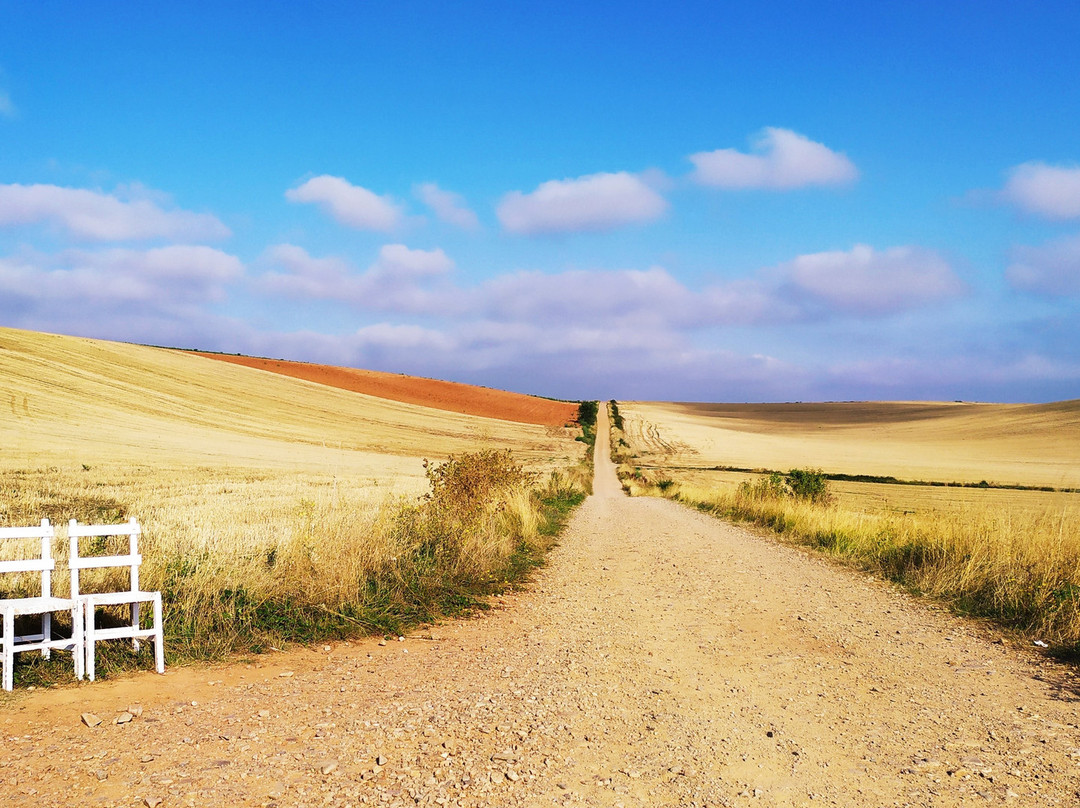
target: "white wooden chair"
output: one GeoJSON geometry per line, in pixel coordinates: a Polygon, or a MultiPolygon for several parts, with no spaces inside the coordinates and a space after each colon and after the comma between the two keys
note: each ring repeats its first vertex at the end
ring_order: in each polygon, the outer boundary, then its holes
{"type": "Polygon", "coordinates": [[[132,640],[134,649],[138,652],[140,639],[152,639],[155,650],[155,668],[158,673],[164,673],[164,665],[161,593],[139,590],[139,567],[143,559],[138,550],[138,540],[141,535],[141,529],[136,519],[132,517],[127,524],[97,525],[81,525],[74,519],[69,522],[70,558],[72,597],[80,603],[85,621],[83,636],[85,651],[85,673],[92,682],[95,678],[95,645],[100,640],[127,638],[132,640]],[[122,591],[83,593],[80,588],[80,571],[90,569],[117,568],[128,567],[130,571],[130,588],[122,591]],[[129,540],[129,553],[125,555],[80,555],[79,538],[127,536],[129,540]],[[96,610],[98,606],[131,605],[131,625],[98,629],[96,622],[96,610]],[[143,629],[140,624],[140,603],[153,603],[153,626],[143,629]]]}
{"type": "MultiPolygon", "coordinates": [[[[3,635],[0,642],[2,648],[3,688],[9,691],[13,689],[14,653],[39,650],[44,658],[49,658],[53,649],[71,650],[77,678],[83,679],[84,648],[82,634],[83,622],[80,604],[73,598],[61,598],[52,596],[51,574],[56,565],[50,550],[56,533],[48,519],[43,519],[40,526],[0,528],[0,540],[22,541],[40,539],[40,554],[34,557],[0,561],[0,573],[16,573],[39,572],[41,577],[40,596],[33,597],[0,599],[3,625],[3,635]],[[72,616],[72,637],[65,639],[52,639],[52,613],[68,611],[72,616]],[[15,619],[21,616],[40,616],[40,633],[20,635],[15,635],[15,619]]],[[[16,551],[16,556],[27,555],[16,551]]]]}

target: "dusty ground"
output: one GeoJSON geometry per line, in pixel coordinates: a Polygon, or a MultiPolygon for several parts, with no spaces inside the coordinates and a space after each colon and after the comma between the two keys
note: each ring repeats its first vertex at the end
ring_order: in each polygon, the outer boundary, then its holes
{"type": "Polygon", "coordinates": [[[337,388],[401,402],[465,414],[544,426],[559,427],[574,421],[578,412],[576,404],[483,387],[376,371],[252,357],[194,352],[201,356],[272,372],[337,388]]]}
{"type": "Polygon", "coordinates": [[[1080,734],[1073,674],[861,575],[659,499],[624,499],[600,445],[596,494],[581,508],[547,568],[528,592],[511,597],[482,619],[446,624],[382,646],[375,640],[269,655],[250,665],[182,669],[54,692],[23,694],[0,706],[2,803],[10,806],[103,805],[352,805],[845,806],[1076,805],[1080,797],[1080,734]],[[142,715],[124,725],[112,722],[130,703],[142,706],[142,715]],[[79,722],[81,712],[95,712],[104,722],[94,729],[79,722]]]}

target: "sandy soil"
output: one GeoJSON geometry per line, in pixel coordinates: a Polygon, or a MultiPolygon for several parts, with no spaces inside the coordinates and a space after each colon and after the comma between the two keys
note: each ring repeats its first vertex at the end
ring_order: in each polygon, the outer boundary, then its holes
{"type": "Polygon", "coordinates": [[[375,371],[252,357],[193,352],[208,358],[272,372],[337,388],[402,402],[454,412],[530,424],[558,427],[576,420],[577,405],[533,396],[452,382],[375,371]]]}
{"type": "Polygon", "coordinates": [[[809,466],[837,473],[897,476],[902,479],[1001,483],[1067,488],[1080,487],[1080,399],[1049,404],[985,404],[921,402],[843,402],[800,404],[687,404],[656,402],[619,402],[628,438],[642,464],[786,469],[809,466]]]}
{"type": "Polygon", "coordinates": [[[13,806],[329,805],[858,806],[1076,805],[1080,797],[1080,736],[1075,675],[978,626],[936,611],[875,580],[665,501],[623,498],[600,441],[595,494],[580,509],[547,567],[528,591],[503,599],[496,610],[477,620],[450,623],[381,645],[374,640],[273,654],[248,664],[180,669],[52,692],[22,693],[0,707],[2,803],[13,806]],[[112,722],[127,706],[138,703],[144,712],[126,725],[112,722]],[[104,719],[95,729],[79,721],[85,711],[104,719]]]}

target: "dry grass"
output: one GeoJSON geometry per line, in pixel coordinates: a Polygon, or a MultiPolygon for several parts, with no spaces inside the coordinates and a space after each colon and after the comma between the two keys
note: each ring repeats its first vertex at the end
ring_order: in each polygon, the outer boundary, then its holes
{"type": "Polygon", "coordinates": [[[964,612],[989,616],[1063,648],[1080,646],[1080,509],[1073,495],[1055,495],[1061,500],[1042,509],[963,506],[918,515],[848,509],[839,504],[824,506],[788,498],[750,496],[745,493],[678,486],[670,490],[673,497],[720,516],[747,521],[767,527],[791,541],[816,547],[830,554],[851,559],[918,592],[945,599],[964,612]]]}
{"type": "MultiPolygon", "coordinates": [[[[676,466],[642,467],[631,419],[641,415],[634,405],[622,405],[632,446],[623,448],[619,473],[630,494],[668,496],[724,518],[749,522],[769,529],[786,541],[813,547],[899,582],[917,592],[945,600],[962,612],[991,617],[1071,654],[1080,653],[1080,493],[932,487],[853,482],[831,483],[832,502],[817,504],[784,496],[767,496],[755,482],[763,476],[749,473],[680,468],[676,466]]],[[[1070,446],[1056,450],[1048,465],[1054,469],[1061,456],[1076,449],[1070,446]]],[[[652,446],[667,440],[652,422],[652,446]]],[[[747,464],[786,469],[796,465],[771,462],[747,464]]],[[[989,452],[985,466],[992,466],[999,454],[989,452]]],[[[883,467],[880,473],[898,475],[899,468],[883,467]]],[[[1035,468],[1041,459],[1033,453],[1027,462],[1035,468]]],[[[824,465],[812,456],[811,465],[824,465]]]]}
{"type": "MultiPolygon", "coordinates": [[[[171,660],[258,649],[272,643],[391,629],[479,605],[484,594],[512,582],[539,559],[568,508],[584,496],[578,481],[584,449],[571,430],[532,426],[402,404],[167,350],[0,329],[0,394],[10,401],[10,415],[0,415],[0,525],[35,524],[46,516],[58,525],[56,592],[66,591],[66,520],[113,522],[136,516],[144,526],[142,584],[165,594],[167,649],[171,660]],[[434,489],[430,475],[449,454],[463,459],[503,457],[496,467],[520,469],[515,479],[491,479],[474,493],[482,506],[457,518],[456,531],[447,532],[450,512],[438,513],[421,495],[434,489]],[[513,448],[512,460],[494,449],[513,448]]],[[[4,577],[7,592],[29,594],[27,582],[4,577]]],[[[34,679],[38,662],[20,660],[23,680],[34,679]]]]}
{"type": "MultiPolygon", "coordinates": [[[[470,462],[481,469],[496,455],[505,459],[498,468],[517,470],[506,479],[485,479],[462,501],[444,507],[428,496],[381,493],[362,479],[358,483],[316,474],[216,469],[143,469],[108,475],[97,471],[0,473],[7,511],[3,522],[31,524],[46,515],[58,523],[54,592],[67,588],[65,518],[109,522],[137,512],[144,526],[142,584],[164,592],[167,645],[171,659],[218,656],[226,652],[258,650],[274,643],[377,630],[394,631],[407,624],[478,605],[480,596],[512,581],[519,567],[537,562],[549,546],[560,512],[584,494],[561,474],[536,481],[505,453],[484,452],[430,468],[470,462]]],[[[7,575],[4,582],[10,594],[32,594],[32,581],[7,575]]]]}

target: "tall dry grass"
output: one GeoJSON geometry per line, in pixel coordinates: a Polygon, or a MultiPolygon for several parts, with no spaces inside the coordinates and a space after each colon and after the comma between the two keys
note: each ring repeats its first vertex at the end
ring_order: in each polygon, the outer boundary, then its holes
{"type": "MultiPolygon", "coordinates": [[[[118,522],[135,515],[144,527],[142,587],[163,591],[167,651],[171,659],[216,657],[229,652],[257,651],[274,644],[361,633],[399,631],[406,625],[481,606],[485,595],[513,583],[543,558],[570,509],[584,498],[581,468],[540,476],[526,471],[508,451],[487,450],[427,466],[427,491],[388,489],[370,480],[311,473],[217,467],[48,469],[0,471],[0,525],[33,524],[48,516],[58,527],[54,592],[63,593],[68,588],[66,522],[71,517],[86,522],[118,522]]],[[[0,582],[0,596],[35,595],[36,580],[7,575],[0,582]]],[[[107,583],[84,572],[84,588],[107,583]]]]}
{"type": "MultiPolygon", "coordinates": [[[[768,485],[746,485],[718,490],[675,484],[668,487],[666,495],[723,518],[752,523],[767,528],[791,543],[810,546],[896,581],[917,592],[945,600],[964,613],[990,617],[1068,652],[1080,652],[1080,513],[1073,498],[1065,494],[1037,509],[1019,506],[971,505],[916,514],[851,510],[834,501],[824,504],[769,492],[768,485]]],[[[655,478],[627,476],[625,484],[639,494],[661,494],[655,478]]]]}

